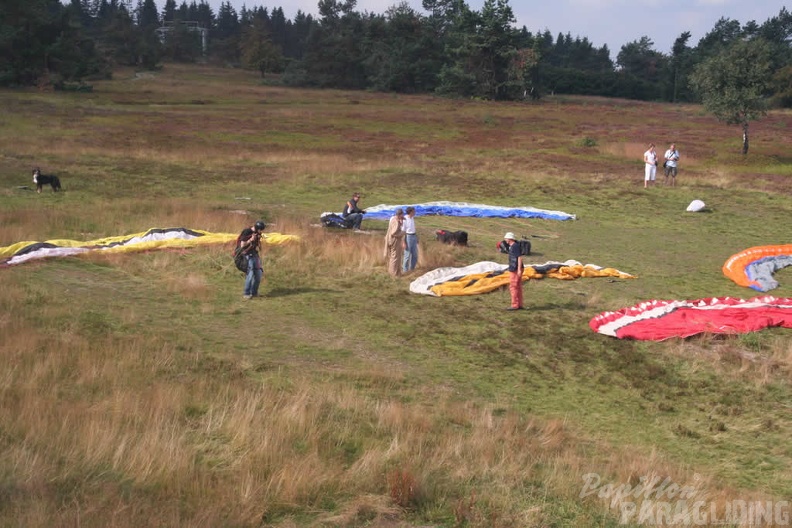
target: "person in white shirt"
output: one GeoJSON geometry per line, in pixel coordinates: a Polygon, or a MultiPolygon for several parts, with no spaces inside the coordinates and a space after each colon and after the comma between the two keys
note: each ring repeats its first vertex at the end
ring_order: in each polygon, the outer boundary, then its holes
{"type": "Polygon", "coordinates": [[[402,267],[404,273],[411,271],[416,267],[418,259],[418,240],[414,218],[416,213],[415,208],[411,206],[406,208],[406,215],[403,220],[402,229],[405,233],[404,242],[404,253],[402,267]]]}
{"type": "Polygon", "coordinates": [[[666,151],[664,156],[665,160],[664,168],[665,180],[664,182],[667,186],[669,182],[669,175],[671,178],[671,186],[675,186],[677,173],[677,163],[680,157],[678,150],[676,148],[675,144],[672,143],[667,151],[666,151]]]}
{"type": "Polygon", "coordinates": [[[657,159],[657,155],[654,143],[649,145],[649,149],[644,153],[645,173],[644,187],[646,188],[650,185],[654,185],[656,179],[657,159]]]}

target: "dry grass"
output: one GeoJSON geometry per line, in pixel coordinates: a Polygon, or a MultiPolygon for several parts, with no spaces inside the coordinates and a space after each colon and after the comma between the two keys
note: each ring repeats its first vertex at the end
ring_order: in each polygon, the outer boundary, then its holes
{"type": "Polygon", "coordinates": [[[615,156],[635,160],[638,167],[643,161],[643,154],[648,148],[649,141],[645,143],[613,143],[605,145],[603,150],[609,154],[615,156]]]}
{"type": "Polygon", "coordinates": [[[713,371],[728,380],[737,380],[746,381],[762,386],[782,380],[792,380],[792,344],[782,336],[776,337],[760,350],[751,350],[736,336],[715,338],[711,336],[704,336],[688,341],[683,341],[668,348],[669,352],[690,362],[692,367],[713,371]]]}
{"type": "MultiPolygon", "coordinates": [[[[338,275],[342,277],[355,276],[375,270],[384,271],[386,262],[384,252],[385,221],[364,220],[364,232],[360,233],[344,230],[325,229],[316,225],[306,225],[303,220],[286,216],[278,218],[276,226],[271,226],[271,230],[298,235],[301,240],[300,244],[284,246],[277,257],[284,262],[298,263],[298,270],[302,273],[316,272],[319,267],[332,266],[338,275]]],[[[421,235],[422,241],[419,245],[419,260],[415,273],[439,267],[455,265],[459,250],[451,246],[433,246],[431,253],[426,250],[426,239],[430,237],[428,230],[424,229],[421,235]]]]}
{"type": "Polygon", "coordinates": [[[702,183],[707,183],[715,187],[723,189],[729,189],[734,188],[739,181],[739,177],[720,168],[715,168],[709,173],[697,179],[696,181],[702,183]]]}
{"type": "MultiPolygon", "coordinates": [[[[553,517],[553,504],[521,491],[526,480],[539,480],[552,495],[575,501],[592,466],[605,482],[637,484],[637,477],[666,479],[696,489],[696,498],[720,505],[735,499],[764,499],[763,495],[721,486],[714,479],[682,469],[657,452],[649,454],[590,439],[561,420],[542,420],[457,400],[447,393],[431,391],[433,407],[422,408],[394,400],[371,400],[351,386],[290,374],[287,388],[275,373],[253,381],[235,364],[225,366],[220,377],[213,367],[186,386],[180,381],[186,371],[202,372],[206,359],[181,352],[159,337],[87,340],[69,331],[51,339],[40,335],[20,318],[7,314],[3,324],[5,339],[0,349],[7,366],[0,384],[3,401],[0,416],[6,434],[17,439],[6,452],[9,468],[17,468],[12,487],[7,489],[12,505],[5,510],[24,526],[73,525],[85,516],[104,526],[140,526],[155,516],[162,524],[255,524],[264,519],[278,520],[278,526],[289,526],[296,509],[317,507],[342,489],[350,498],[316,522],[338,526],[356,526],[363,522],[391,522],[443,496],[452,502],[457,524],[481,527],[540,526],[553,517]],[[366,423],[374,434],[363,446],[357,430],[366,423]],[[451,481],[469,483],[457,497],[451,481]],[[62,496],[64,509],[48,498],[62,496]],[[139,380],[148,380],[145,392],[138,389],[139,380]]],[[[619,500],[587,497],[589,503],[619,513],[619,500]]],[[[773,353],[788,365],[790,352],[787,344],[773,353]]],[[[12,289],[11,298],[23,295],[12,289]]]]}

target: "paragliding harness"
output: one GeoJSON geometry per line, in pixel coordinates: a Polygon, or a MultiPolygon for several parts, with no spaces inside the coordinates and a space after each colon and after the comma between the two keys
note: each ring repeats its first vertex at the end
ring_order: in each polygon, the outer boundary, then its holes
{"type": "Polygon", "coordinates": [[[342,216],[335,213],[328,213],[321,215],[320,220],[322,225],[326,227],[348,229],[352,227],[351,222],[349,222],[347,218],[342,217],[342,216]]]}
{"type": "Polygon", "coordinates": [[[436,239],[443,243],[454,245],[467,246],[468,242],[468,233],[465,231],[456,231],[452,232],[440,229],[436,231],[436,239]]]}
{"type": "Polygon", "coordinates": [[[234,248],[232,252],[233,260],[235,265],[238,270],[244,273],[248,273],[248,258],[250,247],[242,248],[240,245],[243,239],[244,232],[237,237],[234,248]]]}
{"type": "MultiPolygon", "coordinates": [[[[521,239],[514,242],[520,247],[520,253],[522,256],[526,256],[530,255],[531,247],[531,242],[525,239],[521,239]]],[[[500,253],[509,254],[509,246],[507,240],[502,240],[496,246],[500,253]]]]}

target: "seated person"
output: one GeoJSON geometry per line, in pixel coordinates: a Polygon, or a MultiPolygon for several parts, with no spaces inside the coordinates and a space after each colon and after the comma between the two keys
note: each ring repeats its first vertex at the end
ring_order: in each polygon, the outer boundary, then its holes
{"type": "Polygon", "coordinates": [[[348,225],[356,230],[360,230],[363,217],[365,211],[359,208],[360,192],[355,192],[350,200],[346,204],[343,210],[342,215],[348,225]]]}

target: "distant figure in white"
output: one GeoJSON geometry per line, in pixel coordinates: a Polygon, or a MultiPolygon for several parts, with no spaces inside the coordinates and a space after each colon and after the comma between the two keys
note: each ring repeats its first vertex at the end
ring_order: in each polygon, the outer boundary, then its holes
{"type": "Polygon", "coordinates": [[[644,154],[645,170],[644,189],[654,184],[656,179],[657,161],[657,155],[655,145],[651,143],[648,149],[644,154]]]}

